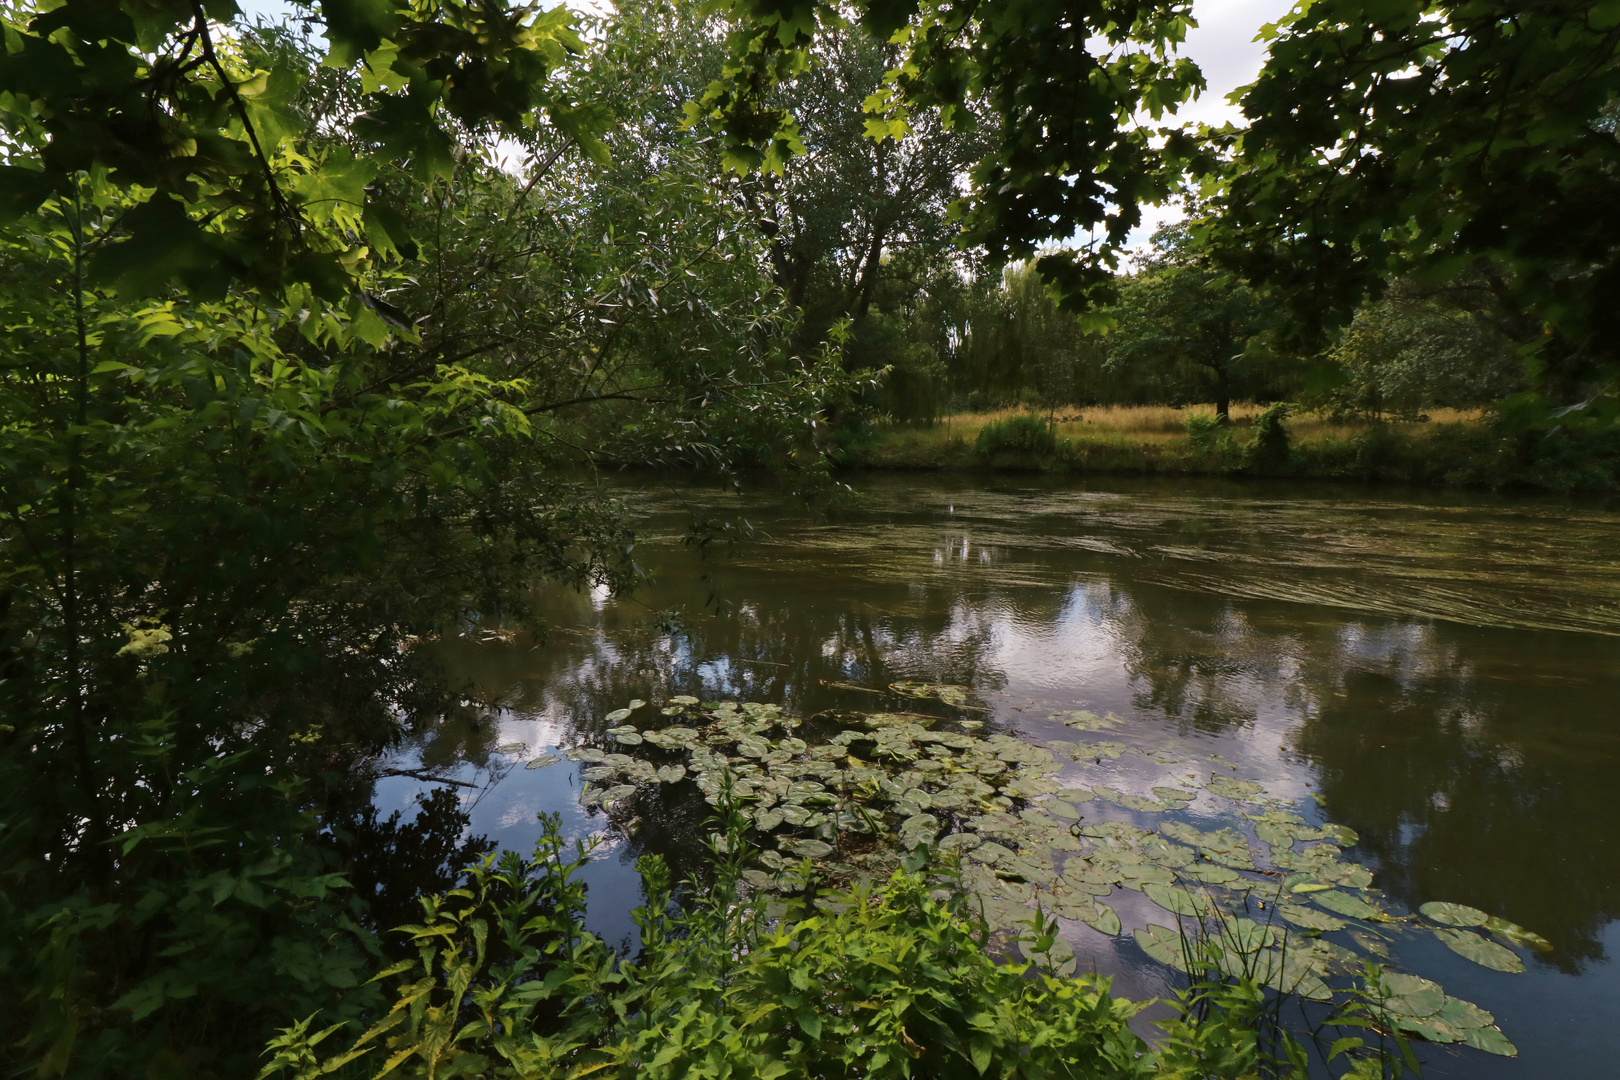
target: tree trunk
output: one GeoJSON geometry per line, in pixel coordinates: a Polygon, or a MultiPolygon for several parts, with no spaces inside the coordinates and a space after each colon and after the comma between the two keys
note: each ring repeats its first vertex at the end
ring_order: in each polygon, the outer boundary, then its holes
{"type": "Polygon", "coordinates": [[[875,226],[859,276],[851,312],[856,321],[866,318],[872,301],[884,247],[885,236],[883,228],[875,226]]]}

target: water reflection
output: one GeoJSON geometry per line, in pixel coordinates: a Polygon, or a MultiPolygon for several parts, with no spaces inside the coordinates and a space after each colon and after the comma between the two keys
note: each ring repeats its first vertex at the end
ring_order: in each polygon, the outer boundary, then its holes
{"type": "MultiPolygon", "coordinates": [[[[703,515],[745,514],[769,535],[699,563],[678,541],[687,509],[673,502],[641,502],[648,539],[638,550],[658,580],[631,601],[560,591],[544,598],[554,629],[546,641],[444,642],[439,653],[469,688],[469,717],[423,738],[422,758],[501,767],[497,744],[524,741],[509,773],[471,808],[472,828],[509,847],[532,843],[536,809],[565,811],[574,830],[604,835],[610,856],[593,871],[592,915],[615,937],[638,893],[630,863],[653,850],[686,867],[699,866],[704,806],[688,792],[665,788],[630,821],[579,808],[574,766],[524,771],[515,761],[567,743],[606,746],[604,715],[630,700],[682,693],[783,703],[793,713],[901,704],[861,690],[908,678],[972,686],[989,725],[1043,739],[1073,736],[1045,716],[1066,707],[1116,712],[1127,721],[1122,740],[1204,754],[1215,750],[1283,798],[1318,794],[1330,816],[1362,833],[1358,857],[1378,867],[1378,885],[1410,908],[1433,898],[1472,904],[1530,927],[1556,945],[1537,968],[1535,1003],[1516,999],[1530,983],[1473,968],[1438,947],[1426,961],[1448,985],[1497,1012],[1525,1052],[1519,1076],[1581,1063],[1595,1036],[1556,1033],[1549,1016],[1579,1011],[1599,983],[1614,981],[1604,946],[1619,905],[1620,851],[1603,833],[1619,806],[1620,731],[1613,719],[1620,654],[1620,515],[1556,504],[1256,486],[1162,483],[990,486],[909,479],[865,483],[865,503],[830,523],[768,496],[683,495],[703,515]]],[[[1104,965],[1127,974],[1121,990],[1153,992],[1128,943],[1086,939],[1104,965]]],[[[1506,1067],[1470,1058],[1471,1076],[1506,1067]]]]}

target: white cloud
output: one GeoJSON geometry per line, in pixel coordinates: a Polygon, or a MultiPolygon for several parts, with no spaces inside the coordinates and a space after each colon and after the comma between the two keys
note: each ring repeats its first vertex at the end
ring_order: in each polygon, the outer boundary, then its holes
{"type": "MultiPolygon", "coordinates": [[[[1200,25],[1189,33],[1180,53],[1199,64],[1208,86],[1199,99],[1180,109],[1174,120],[1190,125],[1200,124],[1244,123],[1240,110],[1226,98],[1256,78],[1265,60],[1266,43],[1255,40],[1263,26],[1284,17],[1294,6],[1294,0],[1194,0],[1194,16],[1200,25]]],[[[1157,227],[1182,219],[1183,210],[1178,206],[1142,206],[1143,222],[1130,236],[1130,247],[1145,245],[1157,227]]]]}
{"type": "Polygon", "coordinates": [[[1227,120],[1239,121],[1242,114],[1225,100],[1228,94],[1254,80],[1263,64],[1266,46],[1255,39],[1263,25],[1277,21],[1294,7],[1293,0],[1194,0],[1194,16],[1200,25],[1189,34],[1181,52],[1199,64],[1209,86],[1201,98],[1180,112],[1177,117],[1185,121],[1217,124],[1227,120]]]}

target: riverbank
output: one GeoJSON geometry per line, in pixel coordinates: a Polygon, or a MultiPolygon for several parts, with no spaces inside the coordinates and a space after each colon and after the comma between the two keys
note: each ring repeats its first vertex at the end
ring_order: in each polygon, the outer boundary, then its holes
{"type": "Polygon", "coordinates": [[[1231,425],[1205,426],[1188,418],[1214,415],[1211,407],[1065,408],[1035,415],[1013,410],[952,415],[930,424],[900,424],[870,428],[847,437],[840,462],[847,467],[884,470],[989,470],[1158,475],[1238,475],[1409,483],[1432,486],[1565,492],[1620,492],[1620,432],[1506,431],[1480,412],[1437,411],[1424,421],[1369,423],[1295,414],[1282,421],[1286,439],[1257,440],[1263,406],[1234,404],[1231,425]],[[1038,425],[1021,418],[1037,415],[1038,425]]]}

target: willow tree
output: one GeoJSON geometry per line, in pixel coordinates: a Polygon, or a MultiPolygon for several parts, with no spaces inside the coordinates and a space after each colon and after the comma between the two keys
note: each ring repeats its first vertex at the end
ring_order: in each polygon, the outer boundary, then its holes
{"type": "Polygon", "coordinates": [[[904,136],[923,112],[933,112],[946,128],[972,125],[980,113],[995,122],[980,157],[968,173],[968,191],[953,206],[964,245],[983,248],[992,262],[1034,258],[1040,273],[1077,309],[1108,297],[1120,250],[1141,220],[1141,205],[1165,200],[1176,190],[1179,170],[1194,146],[1186,135],[1154,124],[1204,86],[1196,65],[1173,52],[1193,22],[1187,0],[968,0],[964,2],[861,0],[839,3],[805,0],[725,0],[719,5],[734,21],[728,66],[691,113],[716,125],[732,168],[777,171],[803,148],[799,120],[774,100],[773,89],[806,71],[821,37],[853,30],[889,43],[896,58],[881,88],[864,101],[866,135],[878,141],[904,136]],[[1069,242],[1079,232],[1093,239],[1079,249],[1041,250],[1069,242]]]}

